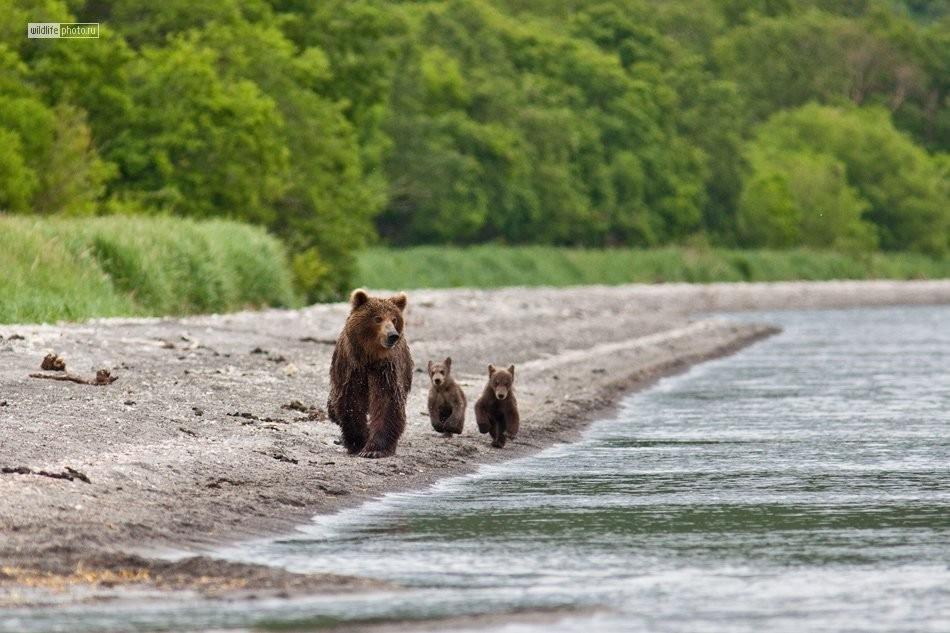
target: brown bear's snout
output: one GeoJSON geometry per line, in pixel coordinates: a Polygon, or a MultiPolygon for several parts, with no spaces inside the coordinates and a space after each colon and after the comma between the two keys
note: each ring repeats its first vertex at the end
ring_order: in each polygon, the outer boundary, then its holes
{"type": "Polygon", "coordinates": [[[401,336],[391,322],[386,324],[384,331],[383,344],[385,348],[392,348],[398,341],[401,336]]]}
{"type": "Polygon", "coordinates": [[[507,398],[508,393],[508,389],[503,387],[495,388],[495,395],[498,400],[503,400],[507,398]]]}

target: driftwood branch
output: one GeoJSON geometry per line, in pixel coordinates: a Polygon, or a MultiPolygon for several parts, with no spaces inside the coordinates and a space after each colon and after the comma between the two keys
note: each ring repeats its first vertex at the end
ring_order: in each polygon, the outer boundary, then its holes
{"type": "Polygon", "coordinates": [[[98,386],[108,385],[116,381],[118,377],[112,376],[110,370],[101,369],[97,371],[95,378],[88,379],[78,375],[67,372],[63,374],[45,374],[37,373],[29,374],[33,378],[72,382],[79,384],[98,386]]]}
{"type": "Polygon", "coordinates": [[[0,467],[0,474],[13,474],[34,475],[57,479],[67,480],[68,481],[79,480],[85,483],[91,483],[90,479],[82,472],[67,466],[64,472],[59,473],[42,470],[35,470],[31,468],[22,466],[16,467],[0,467]]]}

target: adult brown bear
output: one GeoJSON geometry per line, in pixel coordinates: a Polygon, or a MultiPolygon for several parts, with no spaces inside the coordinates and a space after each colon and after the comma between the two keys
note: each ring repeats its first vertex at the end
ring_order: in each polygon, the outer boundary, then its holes
{"type": "Polygon", "coordinates": [[[413,363],[404,331],[403,313],[408,298],[403,292],[389,298],[370,297],[364,289],[357,289],[350,296],[351,311],[336,344],[330,367],[330,392],[327,409],[330,419],[341,427],[343,443],[349,452],[368,458],[381,458],[393,455],[406,423],[406,400],[412,381],[413,363]]]}

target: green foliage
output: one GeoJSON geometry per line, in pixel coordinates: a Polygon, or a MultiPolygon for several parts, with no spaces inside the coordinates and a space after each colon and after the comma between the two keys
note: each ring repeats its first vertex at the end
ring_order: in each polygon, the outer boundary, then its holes
{"type": "Polygon", "coordinates": [[[848,98],[851,82],[844,39],[841,32],[850,23],[818,12],[811,12],[801,16],[785,16],[768,19],[757,19],[731,31],[716,43],[715,59],[723,75],[737,84],[746,103],[746,115],[753,121],[762,120],[775,111],[799,106],[811,100],[843,101],[848,98]]]}
{"type": "Polygon", "coordinates": [[[380,132],[392,72],[388,49],[380,43],[398,21],[372,3],[326,3],[317,11],[230,0],[213,4],[173,1],[151,4],[128,0],[110,3],[2,0],[0,8],[21,21],[82,19],[103,22],[101,40],[25,40],[21,29],[0,32],[0,150],[6,158],[0,177],[0,203],[7,211],[84,214],[117,209],[205,218],[229,217],[267,226],[310,263],[298,286],[312,299],[335,296],[348,287],[354,252],[373,236],[372,218],[384,202],[385,179],[379,167],[388,141],[380,132]]]}
{"type": "Polygon", "coordinates": [[[37,178],[35,172],[26,165],[21,139],[18,134],[0,127],[0,208],[4,208],[14,211],[28,210],[31,195],[36,186],[37,178]]]}
{"type": "Polygon", "coordinates": [[[371,288],[407,288],[535,286],[566,286],[588,284],[683,282],[814,280],[878,278],[909,279],[944,278],[950,276],[950,258],[935,259],[924,255],[904,253],[857,255],[811,250],[737,250],[698,248],[626,249],[579,249],[536,246],[518,247],[484,245],[461,248],[455,247],[421,246],[404,249],[376,248],[367,250],[360,255],[357,284],[371,288]]]}
{"type": "Polygon", "coordinates": [[[87,124],[85,112],[80,108],[61,102],[50,105],[44,102],[41,92],[22,81],[27,72],[26,68],[9,49],[0,46],[0,57],[11,63],[6,72],[11,85],[0,91],[0,150],[6,157],[0,170],[0,180],[7,183],[0,186],[0,209],[19,212],[86,214],[94,211],[96,201],[103,195],[106,182],[114,176],[114,167],[100,158],[94,146],[91,131],[87,124]]]}
{"type": "Polygon", "coordinates": [[[943,253],[948,249],[947,192],[950,132],[950,4],[912,0],[412,0],[162,0],[0,0],[0,189],[0,212],[97,217],[114,213],[234,219],[264,227],[286,244],[298,292],[311,301],[340,297],[352,286],[358,252],[379,238],[389,244],[528,244],[655,247],[701,240],[722,246],[752,245],[871,252],[879,248],[943,253]],[[32,40],[23,36],[24,23],[90,21],[103,24],[99,40],[32,40]]]}
{"type": "Polygon", "coordinates": [[[38,169],[39,185],[33,200],[32,211],[43,214],[88,215],[95,213],[97,201],[103,196],[107,183],[116,176],[116,166],[101,159],[94,146],[91,132],[87,124],[85,112],[77,107],[60,102],[53,110],[55,116],[52,132],[52,142],[46,150],[42,164],[38,169]]]}
{"type": "Polygon", "coordinates": [[[654,31],[616,24],[623,15],[608,8],[585,16],[571,25],[576,35],[567,35],[535,16],[514,20],[491,2],[416,3],[409,12],[414,36],[403,57],[393,92],[393,115],[387,128],[392,138],[390,201],[379,222],[383,236],[400,243],[423,241],[473,242],[488,239],[569,244],[656,243],[682,238],[699,228],[704,200],[702,155],[690,146],[664,115],[677,96],[664,82],[660,70],[649,64],[640,69],[641,39],[663,39],[654,31]]]}
{"type": "Polygon", "coordinates": [[[117,191],[121,196],[145,201],[159,209],[193,217],[233,216],[265,224],[274,220],[273,204],[282,191],[288,158],[287,151],[280,143],[282,128],[275,102],[250,81],[229,81],[217,71],[218,53],[191,41],[177,39],[166,48],[146,48],[128,69],[135,107],[122,125],[124,133],[115,139],[109,155],[120,167],[123,177],[117,191]]]}
{"type": "Polygon", "coordinates": [[[713,57],[722,76],[735,82],[745,100],[745,110],[750,122],[760,121],[778,110],[797,107],[811,101],[833,104],[851,103],[886,107],[900,127],[909,131],[928,148],[947,150],[950,146],[950,124],[947,101],[950,90],[950,32],[947,21],[924,27],[885,9],[879,2],[857,1],[850,3],[813,1],[822,10],[808,9],[809,3],[795,3],[795,10],[769,13],[775,17],[749,19],[742,25],[726,32],[715,41],[713,57]]]}
{"type": "Polygon", "coordinates": [[[943,162],[932,157],[893,127],[886,112],[878,109],[836,108],[811,104],[796,110],[778,113],[759,128],[747,154],[750,169],[739,211],[744,237],[749,245],[787,247],[797,244],[820,247],[869,249],[874,244],[873,233],[879,234],[882,246],[889,249],[907,248],[940,255],[950,248],[950,185],[943,162]]]}
{"type": "Polygon", "coordinates": [[[875,228],[861,217],[870,205],[847,183],[845,165],[829,155],[797,151],[769,153],[754,150],[750,160],[753,173],[746,181],[746,187],[740,199],[738,214],[739,236],[747,245],[774,248],[789,248],[799,245],[816,248],[863,252],[876,246],[875,228]]]}
{"type": "Polygon", "coordinates": [[[0,322],[28,322],[81,319],[97,316],[176,314],[230,310],[264,305],[287,306],[296,304],[286,254],[279,242],[258,229],[220,220],[201,222],[168,218],[132,218],[54,219],[0,215],[0,322]]]}

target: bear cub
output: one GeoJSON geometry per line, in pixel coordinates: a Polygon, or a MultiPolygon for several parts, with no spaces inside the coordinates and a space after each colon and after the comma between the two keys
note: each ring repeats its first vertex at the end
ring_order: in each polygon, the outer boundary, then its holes
{"type": "Polygon", "coordinates": [[[403,292],[388,298],[371,297],[361,288],[351,294],[351,310],[333,352],[330,371],[330,391],[327,408],[330,419],[341,427],[343,444],[350,453],[369,458],[379,458],[393,455],[406,424],[406,400],[412,383],[413,363],[405,334],[403,314],[408,299],[403,292]]]}
{"type": "Polygon", "coordinates": [[[441,433],[446,437],[456,434],[462,434],[466,405],[465,395],[450,373],[452,360],[449,356],[441,363],[428,361],[428,371],[431,383],[428,398],[428,409],[431,423],[434,430],[441,433]]]}
{"type": "Polygon", "coordinates": [[[514,439],[518,433],[520,420],[513,386],[515,365],[508,366],[507,370],[497,368],[493,365],[489,365],[489,379],[481,396],[475,405],[475,414],[478,428],[481,433],[489,433],[492,438],[492,446],[498,448],[504,447],[508,439],[514,439]]]}

